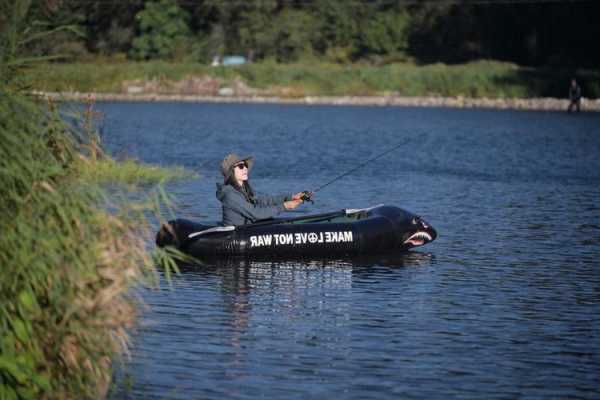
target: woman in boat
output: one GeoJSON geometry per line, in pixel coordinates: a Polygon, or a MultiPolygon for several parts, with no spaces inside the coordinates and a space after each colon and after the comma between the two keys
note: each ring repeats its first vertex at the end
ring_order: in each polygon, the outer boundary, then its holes
{"type": "Polygon", "coordinates": [[[302,203],[305,193],[301,192],[291,195],[270,196],[266,195],[257,195],[248,182],[248,176],[254,162],[254,156],[240,157],[233,153],[227,155],[223,160],[220,168],[225,180],[223,184],[217,183],[216,197],[222,202],[222,225],[242,225],[252,223],[260,219],[271,218],[283,211],[294,209],[302,203]]]}

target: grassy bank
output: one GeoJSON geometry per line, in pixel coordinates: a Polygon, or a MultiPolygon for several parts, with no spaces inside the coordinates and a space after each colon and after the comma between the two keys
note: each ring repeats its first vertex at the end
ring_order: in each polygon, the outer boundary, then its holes
{"type": "Polygon", "coordinates": [[[145,166],[130,160],[122,165],[102,154],[96,140],[80,133],[74,134],[74,128],[65,123],[51,105],[42,104],[0,87],[0,183],[3,189],[0,195],[0,315],[0,399],[96,398],[105,392],[110,378],[110,368],[113,358],[127,346],[127,331],[135,321],[137,302],[129,293],[129,288],[155,275],[155,265],[145,243],[152,233],[144,214],[152,208],[149,201],[120,202],[118,209],[106,207],[107,196],[102,189],[101,183],[145,183],[180,177],[187,174],[181,169],[168,170],[145,166]]]}
{"type": "Polygon", "coordinates": [[[404,96],[444,96],[525,98],[538,97],[566,97],[570,78],[576,75],[582,84],[584,95],[589,98],[600,98],[600,70],[577,70],[553,68],[527,68],[508,63],[489,61],[482,61],[459,65],[434,64],[421,66],[409,63],[378,66],[328,64],[324,63],[280,64],[266,62],[233,67],[213,67],[197,64],[154,62],[137,63],[101,61],[95,63],[61,64],[47,64],[39,66],[33,71],[35,77],[30,83],[33,89],[44,91],[66,91],[120,93],[126,90],[127,82],[154,82],[153,91],[160,93],[176,93],[187,90],[185,86],[173,84],[194,77],[210,78],[215,80],[219,87],[226,87],[240,81],[252,89],[249,94],[272,95],[286,97],[319,96],[372,96],[392,93],[404,96]]]}

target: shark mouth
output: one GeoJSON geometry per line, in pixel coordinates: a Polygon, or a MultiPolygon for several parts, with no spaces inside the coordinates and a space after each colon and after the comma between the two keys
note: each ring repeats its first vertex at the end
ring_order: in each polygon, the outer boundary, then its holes
{"type": "Polygon", "coordinates": [[[419,231],[413,234],[404,241],[404,244],[409,244],[413,246],[419,246],[424,244],[432,240],[432,236],[428,233],[423,231],[419,231]]]}

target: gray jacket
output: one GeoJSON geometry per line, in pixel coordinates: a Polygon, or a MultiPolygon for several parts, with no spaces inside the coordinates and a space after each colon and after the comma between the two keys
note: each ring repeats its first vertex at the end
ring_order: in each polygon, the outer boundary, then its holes
{"type": "Polygon", "coordinates": [[[284,210],[283,203],[291,199],[292,195],[282,195],[278,196],[258,195],[255,196],[255,204],[250,203],[243,194],[230,185],[226,185],[217,183],[217,189],[216,196],[222,203],[222,213],[223,217],[222,224],[226,226],[229,225],[242,225],[254,222],[255,220],[270,218],[275,216],[284,210]]]}

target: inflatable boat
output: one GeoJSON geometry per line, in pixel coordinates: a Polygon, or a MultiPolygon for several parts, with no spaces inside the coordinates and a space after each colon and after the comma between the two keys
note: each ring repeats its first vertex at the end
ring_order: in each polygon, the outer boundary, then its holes
{"type": "Polygon", "coordinates": [[[240,226],[214,226],[202,224],[183,219],[174,220],[161,227],[156,238],[157,245],[161,247],[170,245],[191,256],[201,258],[218,256],[281,257],[328,257],[362,255],[405,250],[424,245],[434,240],[437,236],[436,230],[420,217],[397,207],[381,205],[363,209],[346,209],[329,213],[290,218],[276,218],[258,221],[252,224],[240,226]]]}

